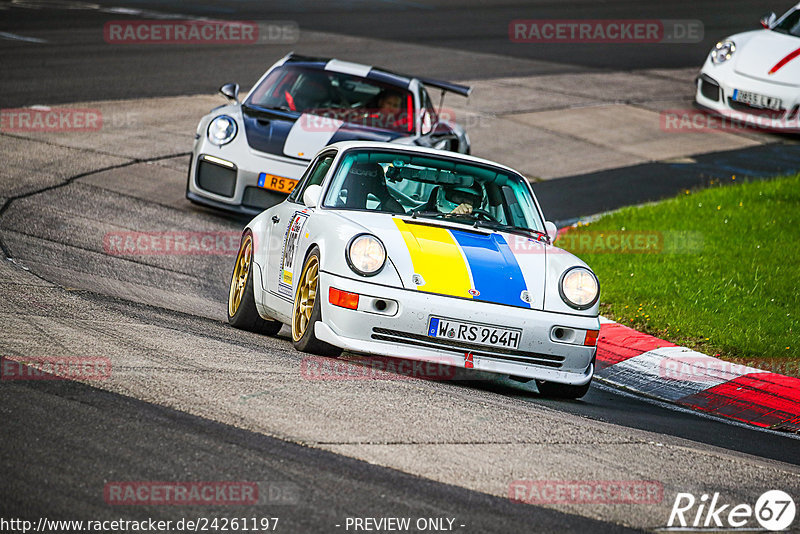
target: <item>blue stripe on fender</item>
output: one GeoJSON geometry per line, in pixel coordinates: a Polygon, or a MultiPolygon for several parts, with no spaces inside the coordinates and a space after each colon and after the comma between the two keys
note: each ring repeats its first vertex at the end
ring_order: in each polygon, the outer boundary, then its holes
{"type": "Polygon", "coordinates": [[[450,229],[451,233],[463,251],[471,273],[475,288],[480,294],[472,298],[476,300],[495,303],[529,308],[530,304],[522,300],[521,295],[527,288],[521,269],[512,251],[502,235],[496,233],[487,235],[450,229]]]}

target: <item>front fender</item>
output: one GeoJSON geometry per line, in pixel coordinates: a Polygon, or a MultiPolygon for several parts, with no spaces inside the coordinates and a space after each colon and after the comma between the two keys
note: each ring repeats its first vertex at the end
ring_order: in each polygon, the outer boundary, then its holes
{"type": "Polygon", "coordinates": [[[378,274],[371,276],[363,276],[356,273],[350,268],[346,259],[345,250],[352,237],[362,233],[371,233],[380,239],[381,236],[365,227],[329,211],[316,209],[310,218],[299,243],[302,253],[303,263],[295,266],[295,270],[300,270],[312,248],[316,245],[320,251],[322,270],[340,276],[376,284],[400,288],[404,287],[398,273],[389,255],[383,268],[378,274]]]}
{"type": "Polygon", "coordinates": [[[267,290],[263,283],[263,276],[266,272],[268,264],[269,247],[271,235],[271,231],[274,226],[270,220],[273,213],[273,208],[264,211],[251,220],[246,226],[244,231],[250,230],[253,234],[254,248],[254,256],[253,260],[263,275],[259,277],[257,289],[267,290]]]}

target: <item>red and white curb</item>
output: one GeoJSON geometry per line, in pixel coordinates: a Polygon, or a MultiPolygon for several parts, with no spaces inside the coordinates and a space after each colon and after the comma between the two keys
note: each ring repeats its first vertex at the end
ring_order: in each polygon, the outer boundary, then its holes
{"type": "Polygon", "coordinates": [[[597,346],[596,377],[609,384],[677,405],[769,429],[800,433],[800,379],[790,377],[724,361],[654,337],[601,317],[601,328],[597,346]]]}

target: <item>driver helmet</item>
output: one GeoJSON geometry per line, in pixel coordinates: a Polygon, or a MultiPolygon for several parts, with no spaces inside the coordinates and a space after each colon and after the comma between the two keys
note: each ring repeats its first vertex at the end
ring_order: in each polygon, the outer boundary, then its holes
{"type": "Polygon", "coordinates": [[[474,208],[480,208],[482,203],[483,195],[482,188],[476,181],[471,186],[453,185],[443,185],[441,189],[440,201],[439,203],[442,208],[448,212],[450,212],[458,206],[465,203],[470,205],[474,208]]]}

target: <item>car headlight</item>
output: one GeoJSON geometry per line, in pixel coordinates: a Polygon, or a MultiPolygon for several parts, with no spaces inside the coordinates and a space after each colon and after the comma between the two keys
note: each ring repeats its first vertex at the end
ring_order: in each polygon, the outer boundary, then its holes
{"type": "Polygon", "coordinates": [[[574,267],[564,272],[561,278],[559,286],[559,291],[564,302],[573,308],[580,310],[586,309],[594,305],[599,296],[599,284],[596,277],[590,270],[583,267],[574,267]]]}
{"type": "Polygon", "coordinates": [[[730,60],[736,49],[735,42],[728,40],[717,42],[711,52],[711,59],[714,64],[720,64],[730,60]]]}
{"type": "Polygon", "coordinates": [[[210,142],[218,146],[224,145],[228,143],[236,136],[238,128],[235,120],[228,116],[222,115],[213,119],[210,123],[207,130],[207,135],[210,142]]]}
{"type": "Polygon", "coordinates": [[[381,241],[376,237],[370,234],[360,234],[352,238],[346,250],[346,257],[348,264],[353,271],[362,276],[371,276],[377,274],[382,268],[386,260],[386,254],[385,249],[381,241]]]}

